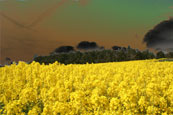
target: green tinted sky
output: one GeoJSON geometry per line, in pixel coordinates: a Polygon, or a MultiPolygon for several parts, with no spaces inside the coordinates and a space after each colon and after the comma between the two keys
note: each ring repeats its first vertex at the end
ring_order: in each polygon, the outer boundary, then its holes
{"type": "MultiPolygon", "coordinates": [[[[2,46],[1,44],[2,52],[2,57],[11,57],[14,59],[23,59],[25,55],[29,59],[35,54],[45,55],[47,54],[57,47],[61,45],[72,45],[74,46],[82,40],[95,41],[100,45],[110,48],[114,45],[122,45],[124,46],[131,45],[131,47],[141,49],[145,49],[145,44],[142,44],[143,35],[154,26],[167,18],[165,15],[172,12],[173,14],[173,9],[169,8],[173,5],[173,0],[89,0],[86,5],[81,5],[77,2],[70,0],[45,17],[37,24],[33,27],[37,32],[28,31],[28,30],[19,28],[13,23],[2,17],[3,19],[2,46]],[[9,46],[10,43],[14,43],[10,47],[9,46]],[[29,53],[25,54],[27,50],[29,53]]],[[[12,0],[5,0],[0,2],[1,11],[7,15],[20,23],[28,25],[38,18],[41,14],[57,4],[60,1],[56,0],[12,0]]]]}

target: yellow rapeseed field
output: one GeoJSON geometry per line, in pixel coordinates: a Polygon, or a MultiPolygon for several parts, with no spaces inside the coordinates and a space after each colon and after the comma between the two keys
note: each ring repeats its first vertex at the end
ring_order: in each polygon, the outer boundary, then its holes
{"type": "Polygon", "coordinates": [[[145,114],[152,115],[162,115],[173,114],[173,62],[158,62],[158,60],[145,60],[143,61],[139,61],[117,62],[111,63],[89,64],[80,65],[76,64],[64,65],[57,62],[49,65],[40,64],[35,62],[28,64],[21,62],[17,65],[13,64],[10,66],[0,68],[0,114],[15,115],[65,115],[63,114],[72,115],[141,115],[145,114]]]}

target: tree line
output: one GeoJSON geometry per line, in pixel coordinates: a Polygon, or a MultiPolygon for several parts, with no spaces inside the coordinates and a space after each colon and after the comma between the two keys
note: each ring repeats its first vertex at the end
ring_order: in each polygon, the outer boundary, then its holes
{"type": "Polygon", "coordinates": [[[51,52],[49,56],[38,56],[33,59],[33,61],[39,62],[40,64],[44,63],[45,64],[53,63],[56,61],[57,61],[63,64],[78,64],[95,63],[114,62],[124,61],[137,60],[141,60],[159,58],[173,58],[173,52],[170,52],[166,54],[164,52],[160,51],[155,54],[149,51],[150,50],[141,51],[134,49],[129,46],[127,48],[125,47],[117,46],[113,46],[112,49],[106,49],[102,46],[103,47],[98,46],[95,42],[81,41],[77,46],[77,50],[72,46],[61,46],[58,48],[57,48],[52,52],[51,52]]]}

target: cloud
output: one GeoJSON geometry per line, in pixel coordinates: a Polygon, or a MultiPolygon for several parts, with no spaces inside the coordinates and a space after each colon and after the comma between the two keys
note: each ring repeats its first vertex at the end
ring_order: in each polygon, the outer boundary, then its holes
{"type": "Polygon", "coordinates": [[[173,50],[173,19],[168,19],[170,20],[163,21],[161,22],[157,25],[151,30],[148,31],[144,37],[143,42],[146,43],[146,44],[148,48],[152,48],[156,50],[159,50],[157,49],[165,51],[166,50],[173,51],[172,48],[173,50]]]}

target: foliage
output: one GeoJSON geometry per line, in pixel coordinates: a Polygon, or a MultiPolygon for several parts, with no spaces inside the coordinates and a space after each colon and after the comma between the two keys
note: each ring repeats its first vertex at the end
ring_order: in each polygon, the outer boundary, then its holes
{"type": "Polygon", "coordinates": [[[160,51],[158,53],[157,51],[156,57],[157,59],[161,58],[165,58],[165,56],[164,52],[160,51]]]}
{"type": "Polygon", "coordinates": [[[98,48],[98,46],[96,42],[82,41],[77,45],[77,49],[81,49],[85,50],[98,48]]]}
{"type": "Polygon", "coordinates": [[[75,52],[67,53],[63,53],[54,55],[46,56],[39,56],[35,58],[34,57],[34,61],[41,63],[49,64],[50,63],[55,63],[53,62],[57,61],[64,64],[78,64],[95,63],[112,62],[122,61],[137,60],[151,59],[155,58],[154,54],[148,51],[148,50],[141,52],[134,49],[125,49],[123,48],[119,50],[95,50],[84,52],[77,51],[75,52]]]}
{"type": "Polygon", "coordinates": [[[51,53],[66,53],[74,51],[74,48],[71,46],[62,46],[58,48],[56,48],[54,52],[51,53]]]}

